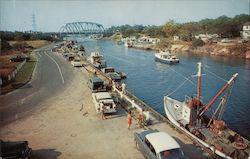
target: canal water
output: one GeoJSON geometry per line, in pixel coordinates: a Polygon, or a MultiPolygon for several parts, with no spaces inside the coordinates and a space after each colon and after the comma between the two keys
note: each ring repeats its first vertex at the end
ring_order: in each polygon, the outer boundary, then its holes
{"type": "MultiPolygon", "coordinates": [[[[110,41],[86,41],[82,43],[86,49],[87,53],[94,51],[99,47],[100,50],[107,62],[107,65],[114,67],[118,71],[122,71],[126,73],[128,78],[126,80],[127,88],[137,96],[157,111],[164,115],[163,99],[164,95],[168,95],[176,99],[183,101],[186,95],[191,96],[196,94],[196,90],[197,78],[194,76],[197,72],[197,62],[202,62],[203,68],[203,73],[201,90],[201,94],[203,99],[203,103],[207,104],[219,90],[223,87],[226,82],[225,80],[229,80],[234,73],[240,73],[235,83],[232,88],[231,95],[228,102],[223,118],[228,126],[250,140],[250,60],[237,59],[233,57],[228,58],[215,56],[203,55],[194,55],[182,53],[177,53],[178,58],[180,59],[180,63],[175,65],[170,65],[157,62],[154,59],[154,52],[124,47],[124,45],[118,45],[114,42],[110,41]]],[[[212,105],[212,109],[216,109],[216,105],[212,105]]]]}

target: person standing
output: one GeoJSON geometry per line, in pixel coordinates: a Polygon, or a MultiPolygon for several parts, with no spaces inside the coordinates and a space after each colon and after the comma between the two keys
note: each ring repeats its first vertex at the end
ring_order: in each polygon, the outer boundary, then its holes
{"type": "Polygon", "coordinates": [[[142,127],[144,126],[145,122],[144,110],[143,108],[139,115],[139,126],[142,127]]]}
{"type": "Polygon", "coordinates": [[[127,117],[128,127],[128,129],[129,131],[132,124],[132,120],[131,111],[129,111],[127,117]]]}
{"type": "Polygon", "coordinates": [[[102,120],[106,119],[105,112],[105,106],[103,102],[101,104],[101,116],[102,120]]]}

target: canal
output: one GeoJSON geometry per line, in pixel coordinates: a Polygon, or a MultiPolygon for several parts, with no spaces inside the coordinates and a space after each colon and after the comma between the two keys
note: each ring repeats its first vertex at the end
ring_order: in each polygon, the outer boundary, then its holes
{"type": "MultiPolygon", "coordinates": [[[[194,55],[182,53],[178,53],[176,54],[180,60],[180,63],[176,65],[169,65],[160,63],[155,61],[153,51],[148,51],[124,47],[124,45],[118,45],[114,42],[110,41],[86,41],[82,43],[86,49],[87,53],[94,51],[99,47],[100,50],[107,62],[108,67],[109,66],[115,67],[117,71],[122,71],[126,73],[128,77],[126,80],[127,88],[137,96],[151,106],[157,111],[164,115],[163,100],[164,95],[169,95],[173,98],[183,101],[186,95],[191,96],[196,94],[196,84],[197,79],[192,75],[195,75],[197,71],[197,62],[202,62],[203,66],[203,73],[201,90],[201,94],[203,99],[203,103],[207,104],[220,89],[222,88],[226,81],[224,80],[229,80],[232,75],[238,71],[239,75],[233,87],[223,118],[228,126],[241,134],[246,138],[250,139],[250,89],[250,60],[237,59],[232,57],[224,57],[204,55],[194,55]]],[[[212,108],[215,109],[217,105],[213,105],[212,108]]]]}

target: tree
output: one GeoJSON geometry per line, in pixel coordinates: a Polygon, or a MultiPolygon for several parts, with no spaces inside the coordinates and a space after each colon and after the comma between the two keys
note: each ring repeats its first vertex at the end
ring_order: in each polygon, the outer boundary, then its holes
{"type": "Polygon", "coordinates": [[[200,38],[198,39],[193,40],[192,45],[192,46],[196,48],[196,47],[200,47],[204,45],[205,44],[200,38]]]}
{"type": "Polygon", "coordinates": [[[168,21],[163,27],[162,30],[165,34],[166,37],[174,36],[174,35],[178,34],[179,30],[179,25],[172,20],[168,21]]]}
{"type": "Polygon", "coordinates": [[[22,35],[22,39],[25,40],[30,40],[31,36],[29,33],[25,33],[22,35]]]}
{"type": "Polygon", "coordinates": [[[12,48],[9,44],[8,41],[4,40],[6,39],[1,39],[1,50],[8,50],[12,48]]]}

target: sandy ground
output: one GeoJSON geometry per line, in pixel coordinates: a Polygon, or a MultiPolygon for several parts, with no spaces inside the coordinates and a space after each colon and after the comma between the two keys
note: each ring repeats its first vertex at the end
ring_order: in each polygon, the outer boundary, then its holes
{"type": "Polygon", "coordinates": [[[138,159],[143,158],[142,154],[134,148],[133,133],[137,129],[137,125],[133,125],[131,130],[127,130],[126,113],[121,108],[116,116],[110,116],[105,120],[101,120],[100,115],[96,114],[93,103],[92,102],[91,93],[86,84],[87,78],[79,69],[74,68],[74,72],[76,73],[76,77],[67,88],[65,91],[56,96],[54,96],[43,102],[35,112],[27,117],[6,126],[0,131],[0,135],[3,140],[29,140],[29,145],[33,150],[32,158],[43,158],[47,159],[62,158],[87,158],[91,159],[106,158],[129,158],[138,159]]]}

